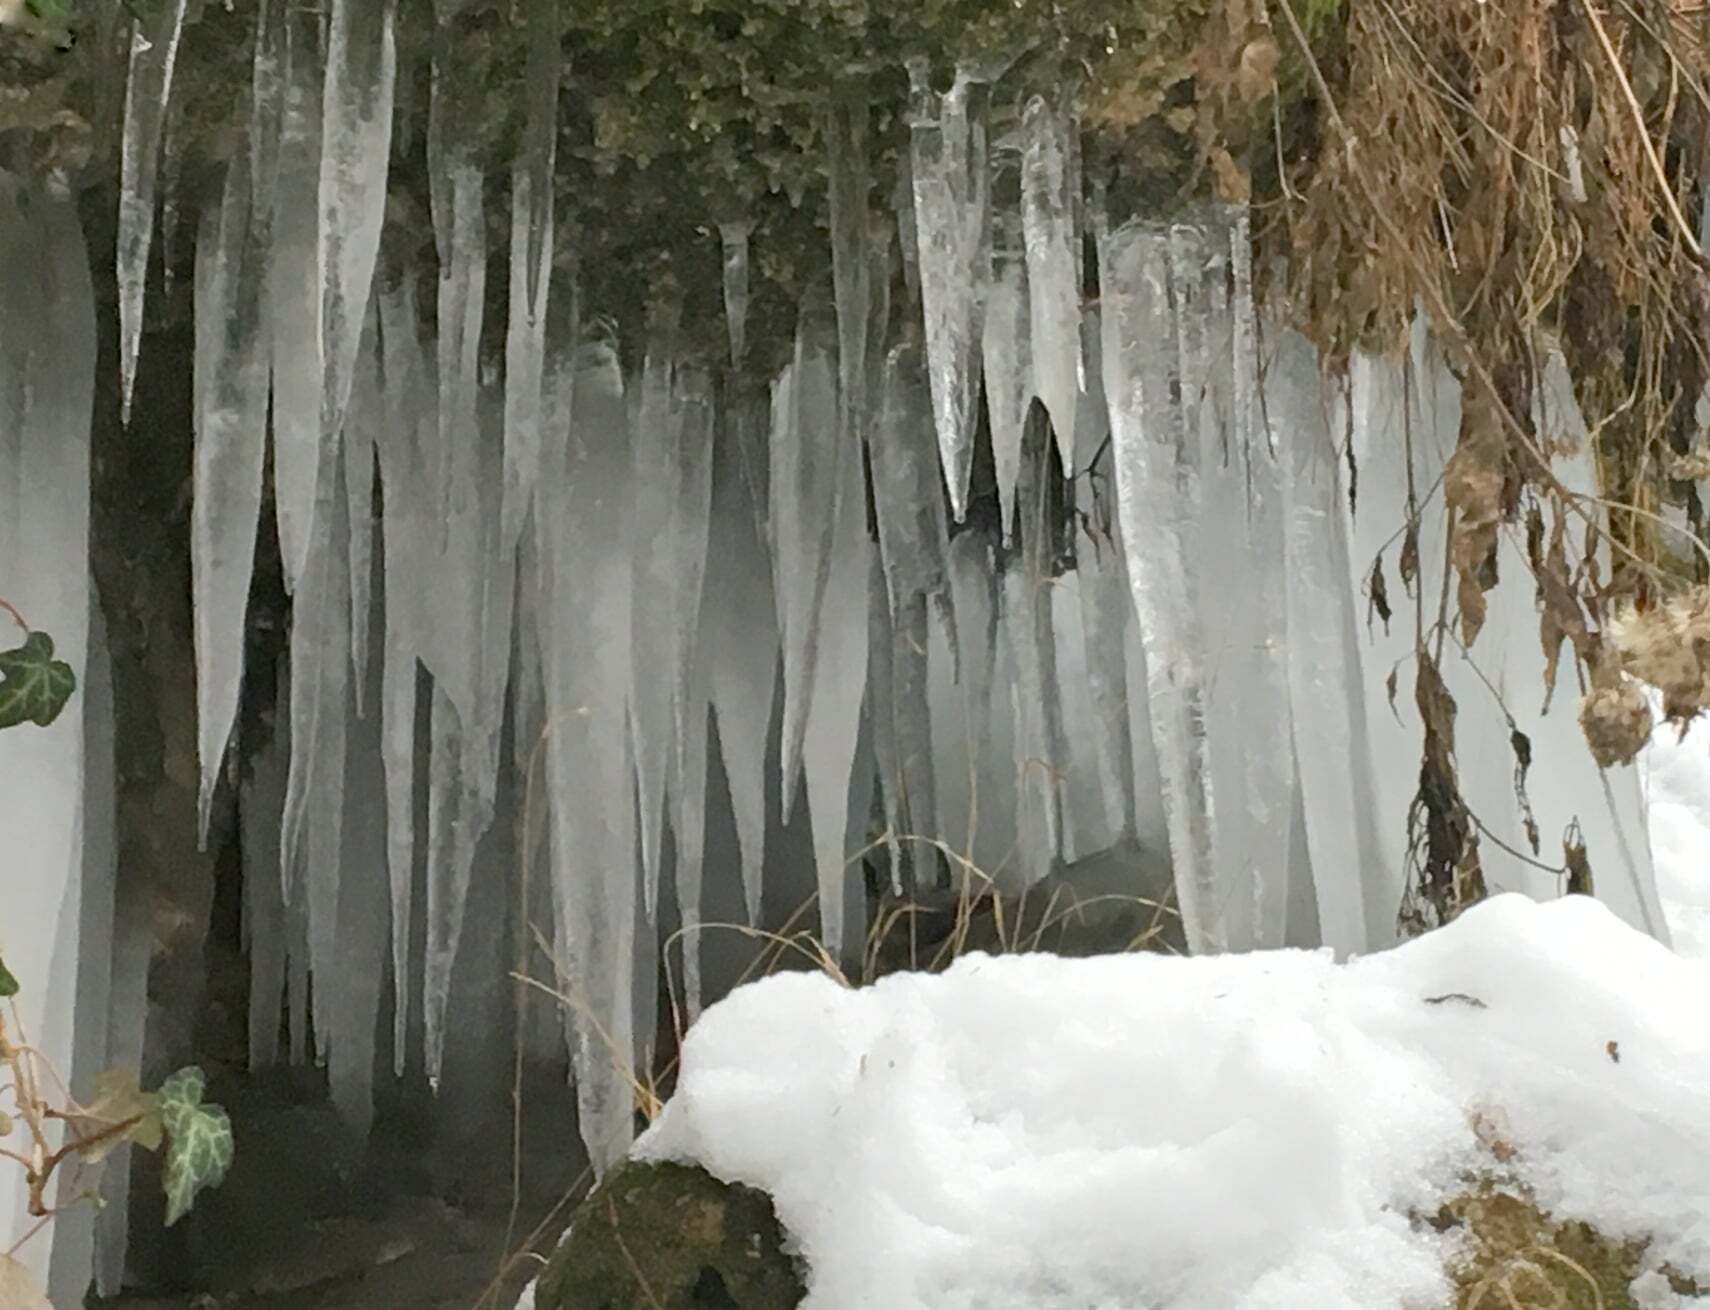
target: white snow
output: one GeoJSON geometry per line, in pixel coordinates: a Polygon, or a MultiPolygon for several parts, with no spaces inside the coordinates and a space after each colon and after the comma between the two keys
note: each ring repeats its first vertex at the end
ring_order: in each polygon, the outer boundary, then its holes
{"type": "Polygon", "coordinates": [[[857,991],[815,974],[780,975],[745,987],[709,1009],[688,1037],[677,1094],[636,1148],[641,1157],[698,1161],[719,1177],[768,1190],[809,1268],[808,1310],[1171,1306],[1171,1310],[1383,1309],[1445,1304],[1447,1239],[1408,1221],[1464,1187],[1463,1171],[1496,1167],[1474,1132],[1479,1115],[1518,1151],[1511,1166],[1553,1213],[1587,1219],[1608,1234],[1652,1237],[1651,1258],[1700,1275],[1710,1270],[1710,1034],[1701,1017],[1710,964],[1682,959],[1587,897],[1541,904],[1505,894],[1420,940],[1339,966],[1329,952],[1278,951],[1183,960],[1145,954],[1070,961],[1047,956],[965,957],[943,976],[896,975],[857,991]]]}
{"type": "Polygon", "coordinates": [[[1659,723],[1639,763],[1644,782],[1650,844],[1661,901],[1677,953],[1690,958],[1710,960],[1710,724],[1699,721],[1684,734],[1665,723],[1659,723]]]}

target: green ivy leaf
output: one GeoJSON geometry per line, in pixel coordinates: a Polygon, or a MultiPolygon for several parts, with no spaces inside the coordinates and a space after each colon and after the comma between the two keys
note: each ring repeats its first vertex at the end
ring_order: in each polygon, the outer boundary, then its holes
{"type": "Polygon", "coordinates": [[[46,633],[31,631],[21,647],[0,653],[0,730],[29,722],[48,727],[60,714],[76,687],[76,679],[70,665],[54,659],[53,641],[46,633]]]}
{"type": "Polygon", "coordinates": [[[206,1081],[203,1070],[193,1066],[178,1071],[164,1082],[157,1094],[168,1143],[163,1183],[168,1201],[166,1224],[171,1227],[189,1211],[197,1194],[205,1188],[217,1186],[223,1181],[233,1158],[233,1139],[229,1118],[222,1107],[202,1104],[206,1081]]]}
{"type": "Polygon", "coordinates": [[[5,966],[3,959],[0,959],[0,1000],[9,999],[19,992],[20,988],[16,979],[5,966]]]}

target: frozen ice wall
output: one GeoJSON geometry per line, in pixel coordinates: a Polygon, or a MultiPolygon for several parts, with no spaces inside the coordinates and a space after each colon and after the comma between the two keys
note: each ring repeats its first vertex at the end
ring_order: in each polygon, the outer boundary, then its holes
{"type": "MultiPolygon", "coordinates": [[[[824,139],[824,275],[780,301],[766,224],[734,202],[704,219],[705,278],[672,283],[647,308],[584,302],[574,230],[555,224],[557,67],[529,59],[516,156],[496,168],[460,101],[466,70],[441,42],[424,77],[400,67],[393,4],[334,3],[325,15],[262,0],[242,140],[175,242],[196,236],[193,570],[203,822],[232,778],[233,726],[247,707],[273,716],[239,796],[254,1063],[324,1061],[340,1108],[359,1126],[373,1108],[374,1033],[391,1031],[394,1062],[453,1089],[505,1028],[512,956],[563,1000],[561,1022],[526,1026],[529,1053],[567,1066],[591,1155],[604,1166],[629,1145],[664,959],[689,1015],[737,975],[723,966],[743,928],[806,928],[849,964],[860,960],[866,886],[931,898],[955,886],[1072,886],[1091,869],[1124,896],[1167,857],[1186,940],[1201,952],[1321,942],[1351,954],[1395,937],[1422,734],[1410,698],[1385,686],[1413,646],[1409,626],[1373,622],[1366,592],[1375,566],[1392,579],[1408,484],[1432,485],[1459,431],[1459,392],[1422,324],[1406,360],[1357,359],[1341,379],[1255,305],[1247,212],[1215,205],[1166,223],[1110,210],[1083,181],[1079,123],[1064,105],[1036,97],[1008,107],[976,66],[938,85],[914,66],[899,178],[879,175],[874,112],[856,97],[826,113],[824,139]],[[292,616],[280,703],[254,707],[244,664],[256,545],[270,487],[292,616]],[[430,236],[387,218],[391,161],[426,121],[430,236]],[[528,903],[513,891],[512,849],[532,860],[528,903]],[[722,320],[710,340],[678,330],[691,311],[722,320]]],[[[92,304],[87,259],[63,200],[5,184],[0,210],[0,591],[83,665],[92,304]]],[[[1527,572],[1506,557],[1483,638],[1443,671],[1464,712],[1460,756],[1468,799],[1490,826],[1486,871],[1495,887],[1557,893],[1524,857],[1535,822],[1543,861],[1577,819],[1610,908],[1663,937],[1634,771],[1600,774],[1581,750],[1567,696],[1546,709],[1527,572]],[[1514,792],[1513,733],[1532,743],[1525,808],[1514,792]]],[[[0,766],[42,779],[40,794],[0,793],[0,816],[25,844],[32,929],[0,940],[19,976],[76,977],[80,897],[108,895],[78,841],[84,701],[52,728],[0,732],[0,766]]],[[[167,4],[133,48],[119,260],[124,387],[153,362],[140,343],[160,144],[182,3],[167,4]]],[[[1583,429],[1553,359],[1540,421],[1568,436],[1583,429]]],[[[1441,564],[1440,503],[1425,505],[1420,575],[1441,564]]],[[[70,1014],[30,1016],[69,1054],[70,1014]]],[[[114,1012],[106,1046],[123,1051],[140,1020],[114,1012]]],[[[114,970],[141,970],[119,914],[114,970]]],[[[527,22],[551,24],[552,0],[530,0],[527,22]]],[[[1584,455],[1557,472],[1589,487],[1584,455]]]]}
{"type": "MultiPolygon", "coordinates": [[[[56,655],[82,674],[88,669],[91,592],[88,556],[91,418],[96,328],[89,260],[76,211],[65,197],[25,184],[0,171],[0,593],[30,625],[53,636],[56,655]]],[[[87,686],[48,728],[29,723],[0,731],[0,827],[8,836],[0,951],[22,988],[17,1001],[21,1024],[56,1069],[71,1070],[76,1052],[80,956],[111,953],[110,921],[85,912],[85,898],[112,897],[109,862],[96,859],[86,873],[84,784],[87,686]]],[[[34,1223],[24,1212],[22,1190],[9,1174],[0,1191],[0,1247],[8,1247],[34,1223]]],[[[38,1239],[21,1252],[28,1267],[45,1274],[50,1244],[38,1239]]],[[[22,644],[14,617],[0,612],[0,649],[22,644]]],[[[110,727],[95,723],[89,729],[110,739],[110,727]]],[[[106,1003],[86,995],[94,1012],[106,1003]]]]}

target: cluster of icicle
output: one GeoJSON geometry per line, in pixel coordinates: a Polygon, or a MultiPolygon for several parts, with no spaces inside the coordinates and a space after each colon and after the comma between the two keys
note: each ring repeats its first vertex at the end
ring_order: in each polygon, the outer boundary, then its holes
{"type": "MultiPolygon", "coordinates": [[[[1432,486],[1458,427],[1458,395],[1421,330],[1407,386],[1399,363],[1359,360],[1347,385],[1327,385],[1303,339],[1259,331],[1244,211],[1213,210],[1194,223],[1108,225],[1082,194],[1076,121],[1038,98],[1011,137],[991,142],[971,75],[939,94],[915,69],[910,180],[891,214],[870,214],[865,113],[836,110],[827,130],[833,297],[802,305],[794,355],[759,405],[726,404],[708,369],[649,341],[639,373],[557,324],[552,187],[556,61],[538,56],[527,73],[531,122],[509,178],[487,177],[456,123],[433,114],[429,135],[438,304],[424,316],[411,279],[376,278],[393,117],[395,3],[331,0],[325,11],[262,0],[248,141],[197,233],[194,575],[204,821],[233,741],[268,431],[291,623],[288,706],[243,795],[256,1062],[278,1059],[278,1010],[288,994],[297,1059],[311,1030],[353,1115],[364,1111],[388,946],[400,996],[420,997],[428,1072],[441,1068],[466,904],[501,780],[543,748],[551,895],[545,930],[577,1002],[565,1010],[584,1137],[600,1165],[624,1151],[634,1124],[624,1057],[645,1043],[662,874],[671,871],[694,1011],[711,744],[728,780],[748,913],[760,914],[770,789],[786,817],[805,800],[818,864],[820,931],[834,954],[861,928],[845,921],[850,860],[881,806],[899,885],[924,837],[1014,889],[1102,848],[1168,843],[1189,943],[1201,951],[1319,942],[1364,951],[1393,938],[1419,747],[1411,697],[1385,695],[1392,668],[1411,686],[1412,625],[1370,619],[1359,581],[1402,523],[1411,450],[1417,486],[1432,486]],[[502,377],[483,367],[484,191],[511,190],[510,304],[502,377]],[[962,531],[981,404],[985,404],[1007,541],[962,531]],[[1058,570],[1044,492],[1050,440],[1078,501],[1073,570],[1058,570]],[[888,332],[891,241],[899,241],[919,330],[888,332]],[[1082,298],[1082,250],[1096,245],[1099,298],[1082,298]],[[425,760],[426,834],[416,833],[412,796],[425,760]],[[412,892],[416,842],[426,841],[425,904],[412,892]]],[[[1451,660],[1450,686],[1468,707],[1499,689],[1534,743],[1530,803],[1547,833],[1582,817],[1606,894],[1622,913],[1661,933],[1633,786],[1580,768],[1570,712],[1544,718],[1527,573],[1517,560],[1494,597],[1479,669],[1451,660]]],[[[127,114],[119,274],[126,395],[134,379],[161,130],[185,0],[175,0],[136,41],[127,114]]],[[[1474,807],[1508,847],[1525,846],[1503,716],[1464,714],[1459,756],[1474,807]]],[[[749,226],[721,228],[731,350],[743,354],[749,226]]],[[[1440,566],[1439,509],[1427,505],[1419,574],[1440,566]]],[[[1518,887],[1539,876],[1517,860],[1493,880],[1518,887]]]]}

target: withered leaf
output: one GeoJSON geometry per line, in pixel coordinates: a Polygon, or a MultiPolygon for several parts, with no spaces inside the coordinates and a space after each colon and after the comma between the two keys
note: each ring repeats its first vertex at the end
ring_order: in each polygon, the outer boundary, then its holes
{"type": "Polygon", "coordinates": [[[1404,533],[1398,564],[1398,571],[1407,594],[1413,595],[1419,567],[1418,523],[1416,519],[1409,522],[1404,533]]]}
{"type": "MultiPolygon", "coordinates": [[[[1388,601],[1386,584],[1382,566],[1381,553],[1374,561],[1368,580],[1368,593],[1370,610],[1375,612],[1382,621],[1387,635],[1392,612],[1388,601]]],[[[1367,618],[1370,626],[1370,611],[1367,618]]]]}
{"type": "Polygon", "coordinates": [[[1566,893],[1590,896],[1594,895],[1594,884],[1582,832],[1576,819],[1569,827],[1563,838],[1564,863],[1568,872],[1566,893]]]}

